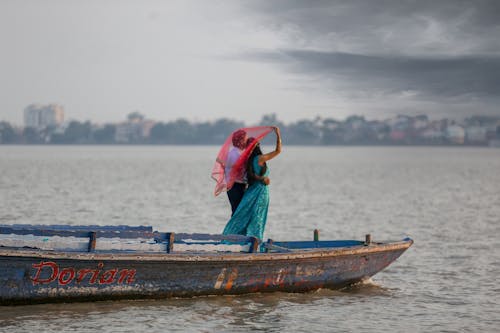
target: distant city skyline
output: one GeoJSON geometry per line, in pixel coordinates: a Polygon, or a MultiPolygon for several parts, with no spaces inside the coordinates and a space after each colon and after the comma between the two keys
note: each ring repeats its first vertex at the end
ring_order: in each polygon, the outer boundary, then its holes
{"type": "MultiPolygon", "coordinates": [[[[368,120],[361,116],[351,116],[341,121],[330,118],[302,119],[294,123],[286,124],[281,121],[274,114],[264,116],[259,125],[268,125],[279,126],[283,134],[283,142],[288,145],[454,145],[481,146],[500,147],[500,117],[488,116],[474,116],[461,121],[450,119],[431,120],[427,115],[409,116],[401,115],[393,118],[382,120],[368,120]]],[[[127,120],[119,123],[97,124],[88,121],[84,122],[72,121],[62,123],[63,109],[56,105],[33,105],[26,109],[25,128],[14,127],[7,122],[0,121],[0,144],[165,144],[194,145],[219,144],[225,139],[224,133],[232,133],[235,129],[248,126],[244,122],[225,119],[218,119],[212,122],[190,122],[182,119],[170,122],[163,122],[145,118],[141,113],[133,112],[127,116],[127,120]]]]}
{"type": "Polygon", "coordinates": [[[68,120],[114,123],[123,121],[130,112],[137,111],[152,119],[166,121],[184,118],[190,121],[204,121],[226,118],[252,123],[258,122],[263,115],[275,113],[285,123],[316,117],[342,119],[352,115],[360,115],[370,119],[384,119],[400,114],[412,115],[426,114],[431,118],[461,119],[476,115],[500,115],[500,2],[492,0],[467,1],[445,0],[437,2],[384,0],[362,1],[207,1],[187,0],[180,1],[132,0],[83,1],[69,0],[21,1],[5,0],[0,3],[0,37],[3,43],[0,67],[0,119],[16,125],[23,125],[23,110],[32,103],[63,105],[68,120]]]}

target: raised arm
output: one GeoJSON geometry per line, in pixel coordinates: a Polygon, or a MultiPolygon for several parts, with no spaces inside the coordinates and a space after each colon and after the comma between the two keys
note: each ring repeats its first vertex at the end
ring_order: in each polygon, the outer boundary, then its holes
{"type": "Polygon", "coordinates": [[[274,127],[275,132],[277,137],[275,150],[266,154],[260,155],[258,161],[259,166],[263,166],[265,162],[266,162],[272,159],[281,153],[281,149],[282,143],[280,131],[278,127],[274,127]]]}

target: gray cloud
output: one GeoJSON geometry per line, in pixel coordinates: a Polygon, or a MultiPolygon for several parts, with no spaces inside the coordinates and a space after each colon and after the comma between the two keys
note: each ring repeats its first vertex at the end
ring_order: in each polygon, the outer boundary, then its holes
{"type": "Polygon", "coordinates": [[[378,56],[303,50],[281,50],[277,52],[256,52],[245,55],[247,59],[269,62],[279,64],[294,73],[313,76],[319,79],[333,79],[346,89],[353,88],[371,90],[384,93],[398,93],[409,91],[436,97],[440,96],[453,97],[464,95],[471,95],[481,97],[499,96],[500,92],[500,57],[486,57],[420,58],[405,56],[378,56]]]}
{"type": "Polygon", "coordinates": [[[500,33],[500,2],[493,0],[464,1],[456,0],[426,1],[390,0],[355,1],[299,1],[277,1],[251,2],[245,8],[254,11],[260,19],[261,23],[269,29],[282,34],[292,43],[298,43],[308,48],[342,52],[368,54],[447,54],[452,55],[477,54],[500,54],[500,41],[497,37],[500,33]]]}
{"type": "Polygon", "coordinates": [[[472,109],[488,112],[500,112],[496,106],[500,101],[500,20],[500,1],[488,0],[471,1],[459,0],[426,1],[394,0],[349,1],[270,1],[246,3],[245,9],[254,12],[256,22],[266,29],[281,37],[285,46],[246,52],[239,55],[242,60],[270,63],[288,73],[292,73],[327,94],[333,92],[355,102],[356,97],[368,98],[379,107],[392,97],[403,99],[408,107],[408,101],[434,103],[435,110],[454,112],[452,104],[464,102],[472,109]]]}
{"type": "Polygon", "coordinates": [[[68,118],[118,121],[128,112],[138,109],[152,119],[171,120],[180,117],[206,120],[221,117],[236,117],[250,122],[257,121],[263,113],[277,112],[285,122],[317,115],[342,117],[355,113],[378,117],[406,110],[444,115],[465,115],[475,112],[499,113],[500,2],[495,0],[413,0],[314,1],[306,0],[248,0],[207,2],[199,0],[160,1],[154,0],[89,1],[27,0],[23,1],[0,1],[0,37],[4,51],[0,59],[0,120],[22,123],[22,110],[32,102],[64,104],[68,118]]]}

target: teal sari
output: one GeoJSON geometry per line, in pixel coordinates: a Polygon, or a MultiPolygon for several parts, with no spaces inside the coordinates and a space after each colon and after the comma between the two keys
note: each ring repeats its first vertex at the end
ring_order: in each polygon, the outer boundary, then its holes
{"type": "MultiPolygon", "coordinates": [[[[260,181],[257,181],[249,186],[236,210],[231,218],[228,222],[223,232],[224,235],[235,234],[257,237],[262,240],[266,223],[269,203],[269,190],[267,185],[260,181]]],[[[262,168],[258,163],[258,156],[255,156],[252,162],[252,164],[255,174],[260,175],[262,168]]],[[[269,168],[268,168],[263,176],[268,176],[269,172],[269,168]]]]}

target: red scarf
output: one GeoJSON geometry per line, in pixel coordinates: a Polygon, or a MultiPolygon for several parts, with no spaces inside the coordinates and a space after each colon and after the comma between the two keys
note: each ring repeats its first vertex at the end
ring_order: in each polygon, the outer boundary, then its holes
{"type": "Polygon", "coordinates": [[[266,136],[274,130],[274,128],[269,126],[260,126],[258,127],[242,128],[231,133],[222,146],[217,156],[215,164],[212,171],[212,177],[216,182],[214,193],[215,196],[219,195],[221,192],[230,190],[236,180],[244,178],[247,162],[250,155],[255,146],[266,136]],[[242,151],[240,156],[236,162],[226,175],[226,163],[229,152],[234,146],[242,151]],[[251,141],[251,143],[247,145],[245,141],[251,141]],[[246,133],[246,137],[242,135],[243,131],[246,133]],[[247,140],[254,137],[254,140],[247,140]]]}

